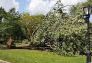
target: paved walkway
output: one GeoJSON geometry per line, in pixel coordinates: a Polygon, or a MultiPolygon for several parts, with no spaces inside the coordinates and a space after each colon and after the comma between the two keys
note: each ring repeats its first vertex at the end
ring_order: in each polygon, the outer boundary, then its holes
{"type": "Polygon", "coordinates": [[[0,63],[11,63],[6,61],[1,60],[0,59],[0,63]]]}

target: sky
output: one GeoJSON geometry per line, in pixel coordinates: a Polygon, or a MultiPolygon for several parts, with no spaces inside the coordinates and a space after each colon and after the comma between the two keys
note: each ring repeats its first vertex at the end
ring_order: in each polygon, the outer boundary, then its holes
{"type": "MultiPolygon", "coordinates": [[[[9,11],[9,9],[14,8],[16,8],[16,12],[17,11],[21,12],[19,13],[28,12],[32,15],[41,14],[45,14],[49,12],[50,10],[54,5],[57,1],[58,0],[0,0],[0,7],[2,7],[7,11],[9,11]]],[[[62,0],[60,1],[64,4],[62,5],[75,5],[80,2],[84,2],[87,0],[62,0]]]]}

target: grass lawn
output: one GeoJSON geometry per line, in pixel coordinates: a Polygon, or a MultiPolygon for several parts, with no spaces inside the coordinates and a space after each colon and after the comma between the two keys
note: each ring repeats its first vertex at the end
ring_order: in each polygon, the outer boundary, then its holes
{"type": "Polygon", "coordinates": [[[0,50],[0,59],[8,61],[12,63],[86,63],[85,60],[85,56],[80,56],[72,57],[68,57],[60,56],[50,52],[41,51],[27,50],[20,50],[14,49],[16,50],[0,50]]]}

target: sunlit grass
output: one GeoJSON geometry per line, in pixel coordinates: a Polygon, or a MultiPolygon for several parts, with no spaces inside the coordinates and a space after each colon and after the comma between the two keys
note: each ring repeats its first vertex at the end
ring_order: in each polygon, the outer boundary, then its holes
{"type": "Polygon", "coordinates": [[[54,53],[42,51],[26,50],[18,50],[14,49],[16,50],[0,50],[0,59],[8,61],[12,63],[86,63],[85,60],[85,56],[80,56],[72,57],[68,57],[60,56],[54,53]]]}

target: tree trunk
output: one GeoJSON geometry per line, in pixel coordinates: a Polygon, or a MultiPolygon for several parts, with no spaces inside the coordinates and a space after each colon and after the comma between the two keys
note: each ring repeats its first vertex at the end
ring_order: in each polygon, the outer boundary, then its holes
{"type": "Polygon", "coordinates": [[[10,36],[7,42],[7,48],[9,48],[10,49],[13,43],[13,40],[11,36],[10,36]]]}

